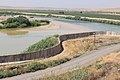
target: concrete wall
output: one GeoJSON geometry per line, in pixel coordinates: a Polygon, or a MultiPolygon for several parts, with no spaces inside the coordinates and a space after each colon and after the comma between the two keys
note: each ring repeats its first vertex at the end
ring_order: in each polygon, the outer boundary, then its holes
{"type": "Polygon", "coordinates": [[[118,32],[108,31],[107,30],[106,35],[116,36],[120,36],[120,32],[118,32]]]}
{"type": "Polygon", "coordinates": [[[62,42],[70,39],[74,39],[82,37],[86,37],[92,35],[94,35],[100,33],[104,33],[102,32],[85,32],[87,33],[83,33],[69,34],[61,35],[59,38],[60,41],[59,44],[48,49],[43,50],[30,53],[26,53],[13,55],[0,56],[0,63],[10,62],[21,61],[30,60],[35,59],[39,59],[51,57],[56,55],[62,52],[63,51],[62,42]]]}

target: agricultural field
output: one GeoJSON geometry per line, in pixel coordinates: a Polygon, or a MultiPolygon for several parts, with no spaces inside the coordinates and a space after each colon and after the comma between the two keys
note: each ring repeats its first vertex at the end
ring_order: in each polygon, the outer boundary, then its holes
{"type": "Polygon", "coordinates": [[[67,15],[70,15],[78,17],[85,17],[100,18],[104,18],[109,19],[120,20],[120,17],[119,12],[116,12],[114,15],[114,12],[109,12],[95,11],[71,11],[57,10],[12,10],[10,9],[6,10],[8,9],[4,10],[5,9],[1,10],[0,14],[3,15],[1,14],[5,15],[9,14],[10,15],[21,15],[20,11],[21,12],[32,13],[43,13],[51,15],[50,14],[67,15]],[[119,15],[116,15],[117,14],[119,15]]]}

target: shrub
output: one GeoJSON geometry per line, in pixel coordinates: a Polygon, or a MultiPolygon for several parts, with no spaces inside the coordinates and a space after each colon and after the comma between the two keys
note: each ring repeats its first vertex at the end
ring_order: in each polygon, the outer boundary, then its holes
{"type": "Polygon", "coordinates": [[[47,20],[40,20],[40,22],[46,22],[48,24],[51,22],[47,20]]]}
{"type": "Polygon", "coordinates": [[[90,43],[86,43],[85,48],[84,46],[85,51],[92,50],[96,47],[94,45],[90,43]]]}
{"type": "Polygon", "coordinates": [[[29,19],[27,19],[27,18],[23,16],[18,16],[20,17],[9,18],[6,20],[1,22],[1,24],[5,25],[2,27],[0,27],[1,28],[22,28],[34,26],[41,26],[42,24],[43,22],[45,26],[45,23],[48,24],[51,22],[47,20],[39,20],[29,21],[29,19]]]}
{"type": "Polygon", "coordinates": [[[41,26],[40,21],[39,23],[36,19],[35,21],[31,21],[31,26],[41,26]]]}
{"type": "Polygon", "coordinates": [[[0,79],[3,78],[4,78],[4,76],[1,72],[0,74],[0,79]]]}
{"type": "Polygon", "coordinates": [[[13,66],[9,66],[8,69],[8,70],[12,70],[17,69],[21,66],[18,65],[11,65],[13,66]]]}
{"type": "Polygon", "coordinates": [[[3,26],[6,28],[16,28],[18,25],[15,23],[8,23],[3,26]]]}
{"type": "Polygon", "coordinates": [[[96,69],[98,69],[102,68],[102,64],[95,63],[97,64],[94,65],[96,69]]]}
{"type": "Polygon", "coordinates": [[[46,65],[49,67],[53,67],[61,64],[66,62],[70,60],[71,59],[66,58],[62,58],[64,59],[60,59],[51,61],[46,62],[46,65]]]}
{"type": "Polygon", "coordinates": [[[6,70],[4,73],[4,76],[7,77],[11,77],[16,75],[15,71],[10,70],[6,70]]]}
{"type": "Polygon", "coordinates": [[[3,29],[3,26],[0,26],[0,29],[3,29]]]}
{"type": "Polygon", "coordinates": [[[0,70],[0,79],[3,78],[4,78],[4,76],[3,71],[5,70],[1,69],[0,70]]]}
{"type": "Polygon", "coordinates": [[[53,37],[58,38],[59,36],[60,35],[57,34],[53,35],[53,37]]]}
{"type": "Polygon", "coordinates": [[[59,65],[66,62],[70,60],[71,59],[65,58],[61,59],[52,61],[49,61],[44,63],[38,62],[34,62],[28,63],[24,65],[16,65],[18,66],[15,65],[7,67],[7,69],[0,69],[0,78],[10,77],[18,75],[29,72],[34,72],[38,70],[42,70],[48,68],[46,67],[51,67],[59,65]]]}
{"type": "Polygon", "coordinates": [[[71,59],[65,58],[59,60],[60,64],[64,63],[70,60],[71,59]]]}
{"type": "Polygon", "coordinates": [[[87,68],[81,68],[83,69],[78,69],[71,72],[69,72],[56,76],[49,77],[41,79],[39,80],[87,80],[90,74],[90,73],[87,68]]]}
{"type": "Polygon", "coordinates": [[[58,42],[58,37],[49,37],[47,38],[42,40],[34,44],[29,47],[28,48],[25,52],[31,52],[40,50],[44,49],[49,48],[57,44],[58,42]]]}
{"type": "Polygon", "coordinates": [[[41,70],[47,68],[47,65],[43,63],[37,62],[31,62],[33,63],[29,63],[27,66],[28,69],[33,72],[39,70],[41,70]]]}
{"type": "Polygon", "coordinates": [[[53,60],[53,61],[46,62],[46,65],[49,67],[53,67],[58,65],[58,61],[57,60],[53,60]]]}
{"type": "Polygon", "coordinates": [[[98,14],[96,17],[96,14],[91,14],[93,15],[89,14],[84,14],[86,15],[83,14],[81,15],[75,15],[75,17],[66,17],[64,18],[69,19],[80,20],[94,22],[103,23],[116,25],[120,25],[120,22],[115,22],[106,20],[102,20],[92,19],[86,18],[87,17],[100,18],[114,19],[118,19],[119,20],[118,18],[115,18],[115,16],[110,18],[110,16],[105,16],[107,15],[102,16],[104,15],[99,16],[98,14]],[[81,18],[81,16],[84,17],[84,18],[81,18]]]}
{"type": "Polygon", "coordinates": [[[22,28],[27,27],[27,24],[24,24],[24,23],[20,25],[19,28],[22,28]]]}

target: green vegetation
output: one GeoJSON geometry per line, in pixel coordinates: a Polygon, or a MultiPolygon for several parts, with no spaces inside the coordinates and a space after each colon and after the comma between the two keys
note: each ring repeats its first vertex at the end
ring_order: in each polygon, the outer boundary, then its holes
{"type": "MultiPolygon", "coordinates": [[[[72,57],[68,57],[70,56],[66,54],[64,54],[68,56],[66,56],[62,55],[62,57],[58,56],[58,58],[51,59],[51,58],[44,60],[40,60],[32,61],[27,63],[15,64],[11,65],[7,65],[3,67],[2,65],[0,68],[0,78],[2,78],[14,76],[26,73],[33,72],[38,70],[42,70],[47,68],[56,66],[64,63],[74,58],[75,58],[74,55],[75,56],[76,52],[73,53],[75,54],[71,56],[74,56],[72,57]]],[[[56,77],[48,78],[45,80],[51,79],[49,80],[61,80],[61,79],[64,80],[64,78],[69,80],[70,78],[74,80],[80,80],[79,78],[81,78],[81,80],[83,80],[88,78],[90,74],[91,77],[91,74],[92,76],[91,71],[88,70],[90,69],[85,68],[78,70],[64,74],[63,76],[62,74],[63,78],[60,77],[60,79],[57,78],[58,76],[56,77]],[[75,74],[72,74],[73,73],[75,74]]],[[[106,40],[105,41],[103,37],[99,38],[96,38],[97,40],[100,40],[100,41],[99,45],[100,44],[103,44],[104,41],[104,45],[105,44],[118,42],[119,41],[120,41],[117,37],[115,38],[116,37],[112,38],[108,38],[105,35],[105,40],[106,38],[108,39],[106,40]],[[101,40],[102,39],[102,43],[101,43],[101,40]],[[118,41],[117,42],[115,42],[117,41],[116,40],[118,41]]],[[[83,45],[85,46],[79,47],[80,49],[85,48],[85,52],[90,50],[94,50],[92,49],[91,48],[92,45],[85,45],[87,46],[83,45]]],[[[92,66],[96,68],[96,69],[100,69],[102,68],[104,64],[102,65],[98,63],[100,62],[95,63],[97,64],[91,65],[92,66]]],[[[86,40],[86,38],[82,40],[82,41],[86,41],[83,43],[87,43],[87,41],[88,41],[92,43],[90,38],[89,36],[86,40]]],[[[58,39],[58,35],[55,35],[51,38],[54,38],[58,39]]],[[[79,57],[81,55],[82,55],[80,51],[79,55],[80,53],[79,57]]],[[[80,40],[78,40],[79,42],[80,42],[80,40]]],[[[50,38],[52,37],[48,37],[50,38]]],[[[99,41],[97,41],[98,43],[99,41]]],[[[70,45],[69,43],[68,45],[70,45]]],[[[78,44],[80,45],[82,44],[78,44]]],[[[67,53],[69,53],[68,51],[67,53]]],[[[93,40],[93,37],[92,38],[93,40]]],[[[76,58],[77,56],[78,57],[77,55],[76,58]]]]}
{"type": "Polygon", "coordinates": [[[29,27],[38,26],[45,25],[51,23],[47,20],[39,20],[29,21],[29,19],[27,19],[27,18],[23,16],[18,16],[20,17],[8,18],[7,20],[0,22],[4,25],[2,26],[0,26],[1,29],[12,28],[24,28],[29,27]]]}
{"type": "Polygon", "coordinates": [[[45,25],[50,23],[50,21],[46,20],[33,20],[35,21],[31,21],[31,26],[38,26],[45,25]]]}
{"type": "MultiPolygon", "coordinates": [[[[67,17],[67,19],[71,19],[80,20],[94,22],[103,23],[116,25],[120,25],[120,22],[116,22],[103,20],[98,20],[92,19],[82,18],[80,17],[84,17],[99,18],[103,18],[107,19],[120,20],[120,15],[115,15],[114,12],[103,12],[89,11],[70,11],[56,10],[55,11],[51,10],[2,10],[0,13],[0,14],[7,15],[5,14],[14,15],[26,15],[35,16],[39,16],[33,13],[43,13],[48,14],[47,17],[56,17],[51,15],[53,14],[66,15],[70,15],[75,16],[75,18],[67,17]],[[21,12],[32,13],[34,14],[28,14],[18,13],[21,12]],[[18,12],[15,12],[16,11],[18,12]]],[[[116,12],[116,14],[119,14],[119,12],[116,12]]],[[[40,15],[43,16],[47,16],[45,15],[40,15]]],[[[15,25],[11,24],[12,25],[14,26],[15,25]]],[[[25,26],[24,24],[23,26],[25,26]]]]}
{"type": "Polygon", "coordinates": [[[69,72],[68,72],[64,74],[62,74],[58,76],[54,76],[41,79],[39,80],[88,80],[88,78],[90,75],[90,73],[88,69],[86,68],[81,68],[83,69],[79,69],[69,72]]]}
{"type": "Polygon", "coordinates": [[[79,15],[73,15],[75,16],[86,17],[99,18],[104,18],[109,19],[120,20],[120,16],[119,15],[115,15],[105,14],[94,12],[82,12],[84,13],[80,13],[79,15]]]}
{"type": "Polygon", "coordinates": [[[45,49],[48,48],[49,48],[57,44],[58,42],[58,35],[53,35],[55,36],[49,37],[38,42],[34,44],[29,47],[28,48],[25,52],[32,52],[45,49]]]}
{"type": "MultiPolygon", "coordinates": [[[[40,79],[41,80],[95,80],[105,76],[109,73],[109,71],[113,69],[114,68],[118,69],[120,66],[120,64],[111,62],[102,63],[101,65],[101,61],[97,61],[97,62],[89,66],[84,68],[78,69],[62,74],[61,75],[48,77],[40,79]],[[97,70],[98,72],[95,71],[97,70]]],[[[56,66],[66,62],[70,60],[71,59],[65,58],[64,59],[60,59],[46,62],[42,63],[44,62],[35,62],[25,63],[21,65],[17,64],[19,65],[13,65],[2,68],[0,68],[0,79],[3,78],[10,77],[26,73],[30,72],[34,72],[38,70],[42,70],[47,68],[56,66]]]]}
{"type": "Polygon", "coordinates": [[[22,28],[26,27],[31,26],[31,24],[29,20],[25,17],[21,16],[13,18],[8,18],[6,21],[0,22],[4,25],[3,28],[22,28]]]}
{"type": "Polygon", "coordinates": [[[28,69],[29,70],[33,72],[39,70],[41,70],[47,68],[47,65],[43,63],[37,62],[32,62],[32,63],[27,65],[28,69]]]}
{"type": "MultiPolygon", "coordinates": [[[[54,14],[61,14],[59,15],[63,14],[66,15],[70,15],[84,17],[101,18],[111,19],[120,20],[120,15],[110,15],[114,13],[115,12],[102,12],[98,11],[100,12],[96,11],[71,11],[57,10],[21,10],[13,9],[15,10],[11,9],[1,9],[1,10],[0,14],[3,15],[21,15],[23,14],[18,12],[20,12],[35,13],[42,13],[51,14],[49,15],[54,14]]],[[[116,14],[120,14],[120,12],[116,12],[116,14]]],[[[31,15],[33,14],[28,14],[31,15]]]]}
{"type": "MultiPolygon", "coordinates": [[[[109,71],[111,71],[113,68],[116,69],[119,67],[120,67],[120,65],[115,63],[113,63],[109,62],[111,63],[100,64],[102,65],[98,64],[102,67],[98,69],[95,67],[91,66],[79,69],[74,70],[63,74],[57,76],[53,76],[45,78],[38,79],[41,80],[96,80],[100,79],[101,80],[101,78],[106,76],[106,75],[110,74],[109,71]],[[93,72],[91,69],[91,68],[95,70],[93,72]]],[[[119,72],[114,73],[117,75],[113,77],[116,77],[116,80],[119,80],[119,77],[116,76],[119,76],[119,72]]],[[[97,65],[95,64],[97,63],[93,64],[93,65],[97,65]]],[[[105,80],[104,78],[103,80],[105,80]]]]}
{"type": "Polygon", "coordinates": [[[44,62],[45,63],[37,62],[33,62],[27,63],[20,65],[19,64],[17,65],[8,66],[3,68],[0,68],[0,79],[3,78],[10,77],[22,74],[30,72],[34,72],[38,70],[42,70],[48,68],[49,67],[53,67],[59,65],[68,61],[69,60],[71,59],[63,58],[65,59],[61,59],[52,61],[44,62]]]}
{"type": "Polygon", "coordinates": [[[64,14],[64,11],[60,11],[59,14],[64,14]]]}
{"type": "Polygon", "coordinates": [[[1,29],[0,32],[3,33],[7,34],[8,35],[23,35],[28,33],[28,31],[19,31],[19,29],[1,29]]]}
{"type": "Polygon", "coordinates": [[[84,21],[95,22],[108,24],[116,25],[120,25],[120,22],[111,21],[105,20],[93,19],[85,18],[81,18],[80,16],[77,16],[73,17],[66,17],[66,19],[81,20],[84,21]]]}
{"type": "MultiPolygon", "coordinates": [[[[118,70],[120,67],[119,59],[118,61],[115,60],[117,60],[115,57],[112,62],[111,60],[110,62],[110,60],[106,62],[105,63],[103,59],[102,61],[102,59],[97,61],[93,64],[88,66],[88,67],[76,69],[77,70],[70,71],[60,75],[47,77],[46,75],[45,78],[38,79],[41,80],[111,80],[109,79],[114,80],[119,80],[120,78],[120,71],[118,70]],[[117,62],[113,62],[115,61],[117,62]]],[[[111,57],[113,57],[112,55],[111,57]]],[[[108,59],[104,59],[106,60],[108,59]]]]}

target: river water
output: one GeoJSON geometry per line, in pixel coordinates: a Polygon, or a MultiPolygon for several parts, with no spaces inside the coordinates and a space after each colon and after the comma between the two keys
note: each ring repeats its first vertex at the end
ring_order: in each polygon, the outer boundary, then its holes
{"type": "MultiPolygon", "coordinates": [[[[24,34],[20,35],[9,35],[1,33],[0,34],[0,56],[5,55],[19,54],[23,51],[29,46],[49,36],[56,34],[64,34],[69,32],[72,31],[72,33],[77,32],[68,27],[64,26],[58,26],[60,27],[52,30],[36,31],[30,32],[26,34],[22,35],[24,34]]],[[[58,21],[69,23],[76,24],[81,26],[92,30],[93,31],[120,31],[120,26],[114,25],[105,24],[99,23],[94,23],[83,21],[70,20],[66,19],[56,18],[49,18],[47,19],[58,21]]],[[[79,26],[78,27],[79,29],[79,26]]]]}

